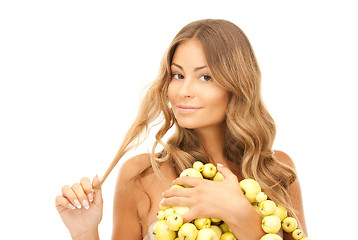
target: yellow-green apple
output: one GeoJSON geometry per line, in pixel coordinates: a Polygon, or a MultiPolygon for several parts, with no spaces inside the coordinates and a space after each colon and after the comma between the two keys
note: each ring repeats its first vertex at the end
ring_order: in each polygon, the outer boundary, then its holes
{"type": "Polygon", "coordinates": [[[178,231],[181,226],[182,226],[183,222],[183,221],[182,217],[176,214],[170,214],[172,215],[168,216],[167,221],[167,225],[169,229],[170,230],[174,231],[178,231]]]}
{"type": "Polygon", "coordinates": [[[211,218],[210,219],[212,224],[217,225],[219,225],[220,224],[222,220],[221,219],[211,218]]]}
{"type": "Polygon", "coordinates": [[[181,227],[178,232],[178,236],[180,240],[195,240],[198,234],[198,231],[194,224],[190,223],[184,223],[181,227]]]}
{"type": "Polygon", "coordinates": [[[224,179],[224,177],[221,172],[217,172],[213,178],[212,180],[215,181],[223,181],[224,179]]]}
{"type": "Polygon", "coordinates": [[[285,232],[289,232],[289,233],[294,231],[297,227],[297,221],[292,217],[286,217],[282,222],[282,228],[285,232]]]}
{"type": "Polygon", "coordinates": [[[261,188],[259,184],[253,179],[245,179],[241,181],[240,182],[240,186],[246,199],[251,203],[256,201],[256,196],[260,191],[261,193],[261,188]]]}
{"type": "Polygon", "coordinates": [[[154,234],[156,239],[159,240],[174,240],[176,237],[176,232],[172,231],[167,228],[167,224],[165,220],[161,220],[157,222],[154,227],[154,234]]]}
{"type": "Polygon", "coordinates": [[[210,228],[211,229],[213,229],[216,233],[219,238],[221,237],[222,233],[222,231],[220,227],[215,225],[211,225],[210,228]]]}
{"type": "MultiPolygon", "coordinates": [[[[159,203],[159,208],[163,211],[164,211],[169,208],[171,207],[169,206],[163,206],[160,204],[159,203]]],[[[162,200],[166,199],[167,198],[163,198],[162,200]]]]}
{"type": "Polygon", "coordinates": [[[204,168],[204,164],[200,161],[196,161],[195,163],[194,161],[193,168],[199,170],[197,171],[202,172],[203,168],[204,168]]]}
{"type": "Polygon", "coordinates": [[[303,237],[303,231],[300,229],[295,229],[292,233],[292,237],[296,240],[302,239],[303,237]]]}
{"type": "Polygon", "coordinates": [[[273,215],[278,216],[282,222],[287,216],[287,212],[286,208],[281,205],[277,205],[276,210],[273,215]]]}
{"type": "Polygon", "coordinates": [[[172,208],[176,214],[182,216],[190,210],[190,208],[185,206],[173,206],[172,208]]]}
{"type": "Polygon", "coordinates": [[[194,220],[194,224],[199,230],[205,228],[209,228],[211,225],[211,220],[208,218],[198,218],[194,220]]]}
{"type": "Polygon", "coordinates": [[[161,210],[157,212],[157,219],[160,220],[164,220],[165,216],[164,215],[164,211],[161,210]]]}
{"type": "Polygon", "coordinates": [[[175,184],[174,186],[173,184],[170,188],[170,189],[179,188],[185,188],[183,186],[175,184]]]}
{"type": "Polygon", "coordinates": [[[180,177],[185,176],[195,177],[199,178],[203,178],[203,175],[196,169],[192,168],[188,168],[184,170],[183,170],[180,175],[180,177]]]}
{"type": "Polygon", "coordinates": [[[206,163],[208,164],[205,164],[202,171],[202,175],[206,178],[211,178],[215,176],[217,170],[216,169],[215,165],[211,163],[206,163]]]}
{"type": "Polygon", "coordinates": [[[260,203],[266,200],[267,200],[267,195],[263,192],[259,192],[256,196],[256,202],[260,203]]]}
{"type": "Polygon", "coordinates": [[[173,208],[169,208],[165,210],[164,213],[164,219],[167,219],[170,215],[175,213],[173,208]]]}
{"type": "Polygon", "coordinates": [[[275,234],[267,234],[263,236],[260,240],[282,240],[282,239],[279,235],[275,234]]]}
{"type": "Polygon", "coordinates": [[[271,216],[267,216],[262,219],[262,229],[267,233],[276,233],[280,230],[281,226],[281,221],[279,217],[272,215],[271,216]]]}
{"type": "Polygon", "coordinates": [[[251,203],[251,204],[259,215],[260,215],[261,218],[265,217],[260,210],[260,207],[258,202],[255,202],[251,203]]]}
{"type": "Polygon", "coordinates": [[[218,240],[220,239],[217,234],[213,229],[209,228],[204,228],[200,230],[199,229],[198,235],[196,239],[197,240],[218,240]]]}
{"type": "Polygon", "coordinates": [[[233,233],[231,232],[226,232],[222,234],[220,238],[220,240],[237,240],[237,239],[233,233]]]}
{"type": "Polygon", "coordinates": [[[274,213],[275,213],[276,209],[276,205],[273,201],[269,200],[266,200],[260,203],[260,211],[261,211],[263,215],[268,216],[274,213]]]}
{"type": "Polygon", "coordinates": [[[229,226],[228,226],[225,222],[221,224],[220,227],[223,233],[230,232],[232,232],[229,226]]]}

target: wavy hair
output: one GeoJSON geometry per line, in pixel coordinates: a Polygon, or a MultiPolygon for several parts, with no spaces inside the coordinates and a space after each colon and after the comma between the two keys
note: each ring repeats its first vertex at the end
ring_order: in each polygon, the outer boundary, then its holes
{"type": "Polygon", "coordinates": [[[154,123],[162,125],[155,137],[155,141],[150,156],[152,169],[160,175],[159,166],[166,161],[171,161],[178,176],[183,169],[193,166],[193,162],[198,160],[209,163],[210,160],[195,130],[182,128],[178,124],[170,107],[167,94],[168,86],[171,80],[171,72],[170,68],[174,53],[178,45],[184,41],[195,38],[199,40],[204,50],[209,69],[215,82],[230,93],[230,98],[226,113],[226,118],[224,123],[225,135],[225,147],[224,152],[227,159],[238,164],[241,169],[242,178],[254,178],[273,201],[279,203],[288,209],[289,214],[295,216],[294,210],[288,196],[287,188],[296,178],[295,169],[277,160],[272,148],[276,132],[276,127],[262,100],[261,93],[261,73],[252,47],[248,39],[242,30],[234,24],[225,20],[206,19],[193,22],[185,26],[174,38],[162,60],[158,77],[150,86],[141,102],[138,114],[128,131],[113,161],[99,184],[101,186],[109,174],[124,154],[144,141],[148,135],[148,131],[154,123]],[[162,139],[165,135],[175,125],[175,131],[166,142],[162,139]],[[161,152],[155,153],[159,143],[164,148],[161,152]]]}

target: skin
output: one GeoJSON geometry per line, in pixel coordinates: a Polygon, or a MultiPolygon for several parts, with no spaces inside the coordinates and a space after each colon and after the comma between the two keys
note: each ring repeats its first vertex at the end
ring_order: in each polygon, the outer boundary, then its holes
{"type": "MultiPolygon", "coordinates": [[[[168,89],[168,96],[178,123],[181,127],[194,129],[199,135],[209,153],[213,163],[217,165],[218,169],[224,176],[225,180],[221,182],[207,181],[209,180],[187,177],[181,177],[177,178],[171,162],[167,161],[160,168],[164,181],[152,172],[136,177],[145,169],[151,166],[148,154],[139,155],[125,161],[120,169],[115,190],[113,217],[113,230],[112,239],[142,239],[147,233],[149,226],[157,220],[156,215],[159,210],[159,202],[164,205],[190,206],[190,211],[182,217],[185,222],[208,216],[224,220],[229,226],[238,239],[259,240],[264,234],[261,228],[261,219],[251,205],[243,195],[238,183],[242,178],[239,174],[239,166],[224,157],[224,138],[222,124],[225,118],[225,113],[229,98],[229,94],[215,83],[210,74],[202,47],[195,38],[184,42],[179,45],[173,57],[172,74],[172,80],[168,89]],[[174,184],[193,186],[191,188],[182,188],[168,189],[174,184]],[[181,105],[195,107],[195,110],[183,109],[181,105]],[[163,197],[167,198],[162,201],[163,197]]],[[[103,200],[100,190],[93,193],[93,187],[98,182],[98,178],[94,179],[92,184],[88,178],[83,178],[80,183],[70,186],[64,186],[62,194],[56,198],[56,206],[73,239],[98,239],[98,225],[102,217],[103,200]],[[75,198],[82,204],[82,208],[72,209],[75,204],[75,198]],[[89,208],[83,208],[86,203],[82,200],[88,200],[89,208]],[[94,199],[91,203],[88,194],[93,194],[94,199]]],[[[298,210],[298,217],[302,224],[301,228],[306,233],[300,186],[297,180],[287,188],[295,208],[298,210]]],[[[275,151],[277,159],[293,167],[293,162],[287,154],[279,151],[275,151]]],[[[282,239],[293,239],[289,234],[285,234],[282,239]]]]}

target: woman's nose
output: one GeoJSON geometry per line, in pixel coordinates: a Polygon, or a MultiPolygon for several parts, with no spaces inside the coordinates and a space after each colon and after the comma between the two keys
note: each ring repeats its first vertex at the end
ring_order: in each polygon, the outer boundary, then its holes
{"type": "Polygon", "coordinates": [[[195,91],[194,86],[195,88],[193,79],[187,78],[185,78],[180,86],[180,89],[178,89],[180,97],[185,98],[190,98],[194,97],[195,94],[194,93],[195,91]]]}

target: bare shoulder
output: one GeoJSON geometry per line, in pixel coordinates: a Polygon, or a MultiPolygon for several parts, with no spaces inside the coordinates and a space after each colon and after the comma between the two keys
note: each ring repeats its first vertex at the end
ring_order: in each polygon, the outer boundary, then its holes
{"type": "Polygon", "coordinates": [[[276,150],[274,151],[276,159],[281,162],[284,163],[284,164],[289,166],[295,168],[294,162],[293,161],[290,156],[286,153],[282,151],[276,150]]]}
{"type": "Polygon", "coordinates": [[[125,182],[131,182],[145,170],[151,166],[150,158],[149,154],[142,154],[135,156],[124,161],[120,168],[118,176],[118,181],[125,182]]]}

